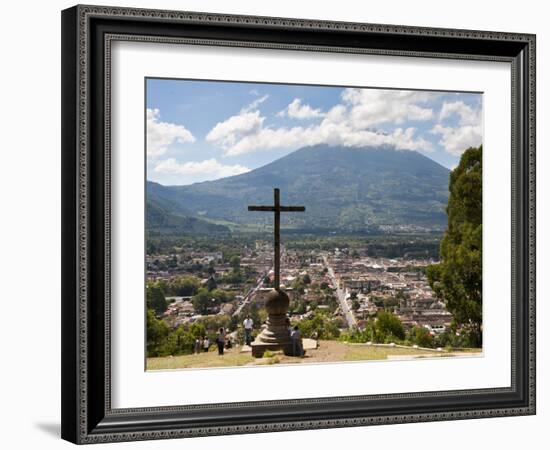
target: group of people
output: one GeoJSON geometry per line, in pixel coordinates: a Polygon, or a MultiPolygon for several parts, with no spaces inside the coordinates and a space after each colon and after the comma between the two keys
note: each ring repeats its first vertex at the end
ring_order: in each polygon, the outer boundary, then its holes
{"type": "MultiPolygon", "coordinates": [[[[287,319],[287,325],[290,338],[292,342],[292,355],[301,357],[304,356],[304,352],[301,333],[297,325],[292,328],[289,317],[287,319]]],[[[213,342],[217,345],[218,353],[219,355],[223,355],[225,349],[228,349],[232,347],[231,339],[226,330],[222,326],[219,330],[213,342]]],[[[248,314],[243,321],[244,335],[244,340],[246,345],[250,346],[252,342],[253,327],[254,323],[251,317],[248,314]]],[[[211,344],[211,343],[207,335],[196,339],[194,349],[194,353],[208,352],[211,344]]]]}
{"type": "Polygon", "coordinates": [[[289,332],[292,344],[292,356],[304,357],[304,352],[302,340],[301,332],[297,326],[292,327],[290,323],[290,319],[287,318],[287,325],[289,332]]]}
{"type": "MultiPolygon", "coordinates": [[[[286,322],[290,338],[291,338],[293,351],[292,352],[293,356],[297,356],[302,357],[304,353],[301,333],[297,325],[292,328],[289,317],[288,319],[287,317],[286,322]]],[[[243,324],[245,335],[245,344],[250,346],[252,341],[253,321],[248,314],[244,319],[243,324]]]]}
{"type": "MultiPolygon", "coordinates": [[[[224,355],[224,349],[232,348],[232,343],[231,338],[226,332],[223,328],[219,328],[218,332],[213,342],[217,345],[219,355],[224,355]]],[[[208,352],[212,342],[210,340],[207,335],[196,339],[194,347],[194,353],[198,354],[202,352],[208,352]]]]}

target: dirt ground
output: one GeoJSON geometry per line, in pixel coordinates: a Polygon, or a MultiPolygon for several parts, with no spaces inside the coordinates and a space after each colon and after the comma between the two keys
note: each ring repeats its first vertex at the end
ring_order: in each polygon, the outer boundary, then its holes
{"type": "Polygon", "coordinates": [[[307,349],[305,357],[296,357],[286,356],[279,352],[269,352],[262,358],[253,358],[249,352],[241,352],[241,346],[226,350],[223,356],[218,355],[216,351],[191,355],[172,356],[147,359],[147,370],[163,370],[193,368],[206,368],[286,364],[319,363],[350,361],[383,360],[462,356],[481,356],[479,350],[475,350],[460,352],[437,352],[411,348],[383,347],[349,344],[336,341],[319,341],[318,349],[307,349]]]}

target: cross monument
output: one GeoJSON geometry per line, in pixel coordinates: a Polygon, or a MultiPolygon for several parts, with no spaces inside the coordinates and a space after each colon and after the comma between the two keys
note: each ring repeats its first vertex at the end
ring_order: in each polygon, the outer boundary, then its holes
{"type": "Polygon", "coordinates": [[[274,206],[248,206],[248,211],[255,211],[274,212],[274,287],[277,291],[280,287],[280,212],[301,212],[305,211],[305,206],[280,206],[280,191],[278,188],[274,188],[274,206]]]}
{"type": "Polygon", "coordinates": [[[266,309],[268,313],[267,326],[256,338],[252,345],[252,354],[256,357],[261,357],[266,350],[283,350],[285,354],[292,355],[292,344],[289,334],[286,315],[290,301],[288,296],[280,287],[280,212],[301,212],[305,211],[305,206],[284,206],[280,205],[280,192],[278,188],[274,188],[274,204],[267,206],[248,206],[248,211],[274,212],[274,280],[273,285],[274,289],[268,294],[266,304],[266,309]]]}

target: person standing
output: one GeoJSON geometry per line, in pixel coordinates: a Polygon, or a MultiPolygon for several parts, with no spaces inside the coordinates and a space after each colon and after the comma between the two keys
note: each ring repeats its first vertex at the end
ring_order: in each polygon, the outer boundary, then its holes
{"type": "Polygon", "coordinates": [[[232,338],[229,329],[224,330],[226,331],[225,335],[226,337],[225,348],[227,349],[231,349],[232,347],[232,338]]]}
{"type": "Polygon", "coordinates": [[[218,349],[218,354],[223,356],[224,352],[225,340],[225,332],[223,327],[221,327],[216,337],[216,342],[218,349]]]}
{"type": "Polygon", "coordinates": [[[298,327],[299,326],[295,326],[291,334],[292,345],[293,349],[293,355],[295,356],[299,356],[299,357],[303,356],[303,350],[301,337],[301,333],[298,327]]]}
{"type": "Polygon", "coordinates": [[[198,338],[196,338],[194,348],[194,353],[196,354],[200,353],[201,349],[201,344],[202,344],[200,339],[198,338]]]}
{"type": "Polygon", "coordinates": [[[198,352],[199,353],[203,351],[204,341],[204,337],[201,336],[199,339],[198,352]]]}
{"type": "Polygon", "coordinates": [[[203,339],[203,352],[208,352],[210,344],[209,339],[207,336],[203,339]]]}
{"type": "Polygon", "coordinates": [[[243,324],[245,333],[245,344],[249,346],[250,346],[252,338],[253,322],[253,321],[247,313],[245,320],[244,318],[243,324]]]}

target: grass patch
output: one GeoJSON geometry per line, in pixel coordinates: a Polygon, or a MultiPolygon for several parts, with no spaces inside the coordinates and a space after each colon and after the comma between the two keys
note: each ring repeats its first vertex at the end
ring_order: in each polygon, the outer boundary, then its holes
{"type": "Polygon", "coordinates": [[[251,365],[296,364],[353,361],[385,360],[392,356],[415,356],[421,358],[430,358],[451,357],[466,353],[479,353],[482,349],[464,349],[460,351],[444,349],[444,351],[440,352],[409,348],[368,346],[364,345],[348,344],[336,341],[327,341],[321,340],[318,348],[307,350],[305,357],[301,358],[287,356],[278,351],[266,351],[262,358],[253,358],[250,352],[241,353],[238,347],[226,351],[224,355],[218,355],[215,346],[211,351],[204,353],[167,357],[147,358],[147,370],[183,369],[188,368],[210,368],[233,367],[251,365]]]}
{"type": "Polygon", "coordinates": [[[480,353],[484,350],[481,348],[446,348],[443,350],[455,353],[480,353]]]}
{"type": "Polygon", "coordinates": [[[423,350],[403,348],[368,346],[350,346],[344,355],[344,361],[384,360],[390,355],[402,356],[413,355],[438,356],[441,354],[440,353],[423,350]]]}
{"type": "Polygon", "coordinates": [[[147,370],[160,370],[198,367],[205,368],[241,366],[255,361],[250,353],[226,353],[223,355],[219,355],[215,352],[205,353],[167,357],[147,358],[147,370]]]}

